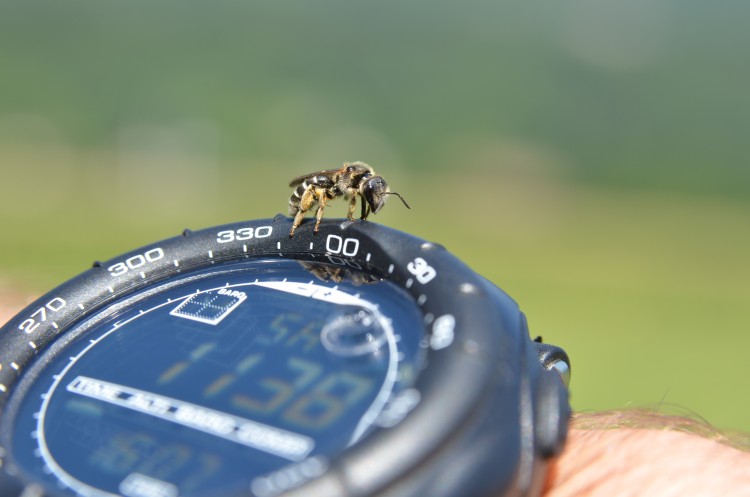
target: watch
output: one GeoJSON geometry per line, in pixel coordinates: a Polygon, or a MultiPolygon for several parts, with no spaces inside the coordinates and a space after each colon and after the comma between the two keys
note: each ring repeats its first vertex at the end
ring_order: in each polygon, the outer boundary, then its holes
{"type": "Polygon", "coordinates": [[[418,497],[466,497],[539,495],[548,463],[563,448],[570,412],[567,387],[571,363],[563,350],[530,338],[524,314],[510,297],[437,244],[372,222],[324,219],[317,233],[305,222],[289,237],[293,219],[280,215],[272,219],[254,220],[193,231],[137,249],[93,267],[36,300],[0,329],[0,496],[170,497],[418,497]]]}

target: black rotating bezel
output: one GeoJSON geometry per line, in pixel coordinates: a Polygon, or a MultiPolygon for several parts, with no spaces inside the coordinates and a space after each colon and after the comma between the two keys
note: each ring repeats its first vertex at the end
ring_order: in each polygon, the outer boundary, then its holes
{"type": "MultiPolygon", "coordinates": [[[[149,285],[219,263],[252,258],[281,258],[317,261],[359,270],[390,281],[408,291],[422,312],[426,335],[426,367],[414,385],[421,395],[420,403],[396,426],[381,431],[351,448],[332,463],[326,474],[291,491],[295,495],[317,496],[416,495],[428,489],[442,488],[447,496],[456,491],[447,483],[439,488],[440,477],[461,486],[466,495],[504,489],[528,490],[538,485],[540,464],[532,427],[537,378],[543,371],[535,357],[523,317],[514,301],[447,252],[442,246],[371,222],[325,219],[316,235],[311,221],[300,226],[294,237],[288,237],[292,220],[280,215],[275,218],[230,224],[182,234],[98,264],[35,301],[0,329],[0,430],[9,435],[2,418],[10,393],[32,360],[74,325],[149,285]],[[448,470],[462,474],[449,480],[448,470]],[[457,461],[458,452],[466,454],[457,461]]],[[[0,460],[6,468],[8,456],[0,446],[0,460]]]]}

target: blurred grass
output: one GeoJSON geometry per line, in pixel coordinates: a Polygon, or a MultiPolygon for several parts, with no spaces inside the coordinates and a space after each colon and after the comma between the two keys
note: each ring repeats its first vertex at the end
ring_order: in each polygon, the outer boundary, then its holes
{"type": "MultiPolygon", "coordinates": [[[[290,177],[350,160],[367,160],[412,204],[411,212],[394,202],[372,219],[441,243],[514,296],[528,315],[532,332],[566,348],[573,359],[573,404],[579,410],[640,406],[682,406],[720,427],[750,431],[750,399],[741,393],[750,370],[742,354],[750,344],[750,174],[747,132],[750,127],[750,66],[746,62],[748,4],[726,0],[710,3],[677,0],[425,1],[355,3],[332,0],[275,2],[216,1],[105,2],[36,0],[3,3],[0,14],[0,284],[37,294],[87,268],[89,264],[182,231],[285,212],[290,177]]],[[[341,202],[326,210],[329,217],[346,214],[341,202]]]]}

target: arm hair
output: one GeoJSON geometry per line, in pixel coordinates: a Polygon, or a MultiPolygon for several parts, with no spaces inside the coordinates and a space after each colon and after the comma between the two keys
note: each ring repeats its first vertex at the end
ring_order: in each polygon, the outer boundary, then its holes
{"type": "Polygon", "coordinates": [[[750,454],[736,447],[743,444],[724,437],[704,423],[687,418],[663,415],[655,412],[637,410],[576,415],[572,423],[567,444],[563,453],[551,466],[544,497],[615,497],[638,496],[675,497],[731,497],[750,496],[750,454]]]}

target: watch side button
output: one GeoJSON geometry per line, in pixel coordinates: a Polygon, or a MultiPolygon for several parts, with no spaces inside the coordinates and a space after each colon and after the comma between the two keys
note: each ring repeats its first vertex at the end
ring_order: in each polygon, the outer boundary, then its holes
{"type": "Polygon", "coordinates": [[[562,450],[566,439],[571,412],[568,399],[568,392],[556,371],[545,370],[539,379],[535,414],[535,444],[539,455],[545,458],[550,458],[559,454],[562,450]]]}
{"type": "Polygon", "coordinates": [[[539,361],[546,370],[555,370],[559,375],[566,387],[568,387],[570,383],[571,370],[569,357],[564,350],[555,346],[541,342],[541,337],[538,337],[534,344],[539,361]]]}

